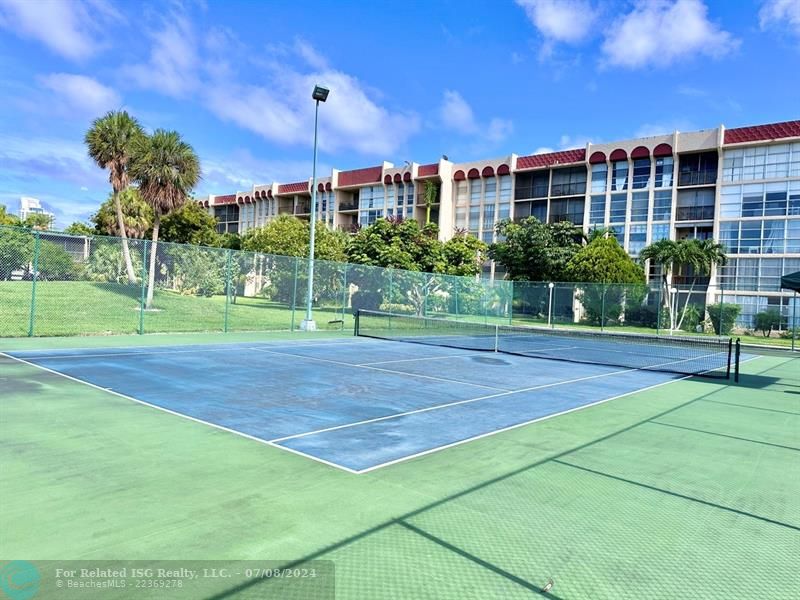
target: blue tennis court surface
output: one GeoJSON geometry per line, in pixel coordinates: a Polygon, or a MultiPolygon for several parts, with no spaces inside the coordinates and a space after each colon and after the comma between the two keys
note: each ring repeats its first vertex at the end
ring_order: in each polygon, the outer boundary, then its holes
{"type": "Polygon", "coordinates": [[[6,353],[16,358],[130,398],[235,432],[352,472],[364,472],[513,427],[678,379],[681,375],[649,371],[359,338],[328,340],[311,340],[218,345],[23,351],[6,353]]]}

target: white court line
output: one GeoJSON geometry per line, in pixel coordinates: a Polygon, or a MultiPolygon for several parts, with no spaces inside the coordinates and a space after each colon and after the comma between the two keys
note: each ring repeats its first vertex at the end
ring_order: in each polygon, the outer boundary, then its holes
{"type": "MultiPolygon", "coordinates": [[[[124,352],[90,353],[37,355],[25,356],[32,360],[45,360],[65,358],[93,358],[109,356],[149,356],[165,354],[210,352],[219,352],[252,349],[251,342],[231,343],[231,347],[221,348],[205,348],[199,345],[195,348],[183,350],[172,350],[141,352],[136,351],[124,352]]],[[[286,344],[278,342],[272,343],[265,343],[271,348],[286,348],[332,346],[359,345],[367,342],[325,342],[321,340],[312,343],[302,342],[286,344]]],[[[169,344],[164,346],[141,346],[129,348],[169,348],[169,344]]],[[[18,352],[35,353],[35,350],[20,350],[3,352],[18,352]]],[[[80,348],[64,349],[65,352],[73,352],[81,350],[80,348]]],[[[119,347],[108,347],[113,351],[119,347]]]]}
{"type": "Polygon", "coordinates": [[[355,366],[370,366],[384,364],[420,361],[441,360],[450,358],[475,356],[475,354],[454,354],[452,355],[425,357],[421,357],[406,359],[390,360],[366,363],[360,363],[355,366]]]}
{"type": "Polygon", "coordinates": [[[599,378],[626,373],[637,369],[628,369],[560,381],[515,390],[505,391],[500,393],[446,403],[384,416],[307,432],[299,434],[295,434],[270,440],[276,443],[288,440],[326,432],[348,428],[372,423],[445,408],[526,392],[569,384],[599,378]]]}
{"type": "MultiPolygon", "coordinates": [[[[292,439],[300,438],[321,433],[353,427],[372,423],[445,408],[526,392],[569,384],[642,370],[637,368],[631,368],[611,372],[565,380],[515,390],[505,391],[500,393],[469,399],[451,402],[408,411],[401,412],[365,420],[287,436],[270,440],[272,442],[277,443],[292,439]]],[[[695,359],[684,359],[684,360],[663,363],[650,368],[655,368],[695,359]]],[[[688,375],[680,379],[692,376],[688,375]]]]}
{"type": "Polygon", "coordinates": [[[258,442],[271,447],[290,452],[329,466],[357,475],[358,471],[349,468],[305,453],[301,451],[281,446],[270,441],[253,436],[240,431],[184,414],[126,395],[109,388],[105,388],[46,367],[0,352],[0,355],[30,366],[67,379],[142,405],[179,417],[258,442]]]}
{"type": "Polygon", "coordinates": [[[459,380],[407,372],[399,371],[372,366],[362,365],[340,361],[284,352],[278,352],[269,350],[262,348],[249,348],[252,350],[281,356],[285,356],[343,366],[371,370],[388,373],[395,375],[401,375],[410,377],[427,379],[442,382],[507,392],[508,390],[502,388],[466,382],[459,380]]]}
{"type": "MultiPolygon", "coordinates": [[[[388,466],[426,455],[490,436],[552,418],[558,416],[577,411],[631,395],[653,389],[664,385],[691,378],[696,375],[686,375],[675,379],[672,379],[646,387],[634,390],[612,397],[572,408],[561,412],[543,416],[524,422],[447,444],[429,449],[410,455],[368,467],[357,471],[359,475],[388,466]]],[[[741,362],[747,362],[761,358],[760,356],[754,356],[741,362]]],[[[698,375],[715,371],[720,369],[714,369],[698,373],[698,375]]]]}
{"type": "Polygon", "coordinates": [[[556,413],[546,415],[520,423],[447,444],[432,448],[416,453],[372,466],[356,471],[357,474],[364,474],[385,467],[450,448],[480,439],[488,437],[548,419],[581,410],[633,394],[650,390],[671,383],[692,377],[692,375],[687,375],[676,379],[672,379],[643,388],[636,389],[619,395],[597,401],[592,403],[579,406],[556,413]]]}

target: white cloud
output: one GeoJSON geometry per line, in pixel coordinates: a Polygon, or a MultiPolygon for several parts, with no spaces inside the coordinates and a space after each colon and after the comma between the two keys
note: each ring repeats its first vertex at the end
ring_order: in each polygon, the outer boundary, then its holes
{"type": "Polygon", "coordinates": [[[588,0],[516,0],[517,4],[523,8],[528,18],[531,22],[547,40],[574,44],[581,41],[591,33],[592,25],[597,17],[597,13],[588,0]]]}
{"type": "Polygon", "coordinates": [[[163,28],[151,34],[152,43],[149,59],[146,63],[124,66],[122,73],[140,87],[161,92],[169,96],[180,98],[192,94],[198,87],[198,68],[200,64],[197,41],[198,37],[186,15],[172,12],[165,18],[163,28]]]}
{"type": "Polygon", "coordinates": [[[737,48],[740,43],[731,34],[708,20],[706,5],[700,0],[678,0],[674,2],[663,0],[639,0],[633,11],[614,22],[609,29],[602,47],[607,64],[631,68],[650,66],[666,66],[680,58],[702,55],[719,57],[737,48]]]}
{"type": "Polygon", "coordinates": [[[800,1],[796,0],[766,0],[759,11],[759,21],[761,29],[765,30],[774,26],[781,27],[787,27],[792,30],[795,34],[800,35],[800,1]]]}
{"type": "Polygon", "coordinates": [[[381,93],[348,74],[329,66],[327,60],[308,42],[299,38],[291,45],[269,46],[266,52],[255,53],[240,42],[231,41],[230,32],[217,28],[208,35],[195,30],[187,16],[176,9],[153,36],[149,60],[142,64],[129,65],[124,71],[136,85],[175,97],[192,97],[220,119],[252,132],[267,140],[289,145],[311,146],[313,139],[314,104],[309,95],[315,83],[326,85],[331,91],[327,102],[320,107],[319,144],[323,150],[332,151],[349,148],[365,154],[388,155],[420,129],[419,118],[413,113],[390,109],[380,104],[381,93]],[[261,69],[256,78],[250,73],[247,78],[261,82],[255,85],[244,80],[236,72],[243,62],[261,69]],[[199,39],[206,39],[205,43],[195,43],[199,39]]]}
{"type": "Polygon", "coordinates": [[[104,0],[0,0],[0,27],[7,29],[22,37],[37,40],[61,56],[73,60],[82,60],[96,53],[101,46],[99,36],[103,24],[120,18],[119,13],[104,0]]]}
{"type": "Polygon", "coordinates": [[[548,154],[556,151],[554,149],[550,147],[542,146],[543,147],[539,147],[531,153],[534,155],[544,154],[548,154]]]}
{"type": "Polygon", "coordinates": [[[697,128],[689,121],[685,119],[674,119],[663,122],[653,123],[646,123],[640,126],[634,134],[634,138],[640,138],[671,134],[676,131],[691,131],[697,128]]]}
{"type": "Polygon", "coordinates": [[[449,90],[444,90],[443,99],[440,109],[440,117],[444,126],[457,132],[463,134],[471,134],[476,132],[478,128],[472,108],[466,101],[457,91],[449,90]]]}
{"type": "Polygon", "coordinates": [[[98,115],[115,108],[119,108],[121,104],[121,97],[112,89],[87,76],[63,73],[54,73],[39,78],[42,84],[46,88],[56,93],[63,101],[69,111],[93,115],[98,115]]]}
{"type": "Polygon", "coordinates": [[[44,178],[70,182],[92,188],[107,185],[108,175],[91,161],[84,145],[72,139],[50,138],[31,138],[20,136],[5,136],[0,147],[0,162],[3,166],[4,175],[19,181],[30,181],[35,182],[44,178]]]}
{"type": "Polygon", "coordinates": [[[439,109],[439,115],[442,126],[461,135],[474,135],[489,142],[498,143],[506,139],[513,131],[513,124],[511,120],[497,117],[491,118],[488,123],[484,124],[477,119],[471,106],[456,90],[444,90],[442,103],[439,109]]]}
{"type": "Polygon", "coordinates": [[[501,142],[507,138],[513,131],[513,124],[511,120],[494,117],[490,120],[486,134],[487,140],[494,142],[501,142]]]}
{"type": "MultiPolygon", "coordinates": [[[[312,170],[311,161],[266,160],[256,158],[247,150],[235,150],[223,158],[213,157],[201,159],[203,178],[197,190],[198,195],[202,195],[220,193],[219,190],[234,189],[241,191],[250,189],[253,185],[269,183],[276,181],[288,182],[293,181],[300,181],[308,179],[312,170]]],[[[330,170],[329,166],[318,164],[318,171],[323,173],[330,170]]]]}

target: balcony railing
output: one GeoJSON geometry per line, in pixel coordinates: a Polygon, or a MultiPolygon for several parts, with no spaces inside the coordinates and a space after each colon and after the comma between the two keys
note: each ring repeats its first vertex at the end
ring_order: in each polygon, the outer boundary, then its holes
{"type": "Polygon", "coordinates": [[[342,201],[339,205],[339,211],[349,211],[358,210],[358,201],[342,201]]]}
{"type": "Polygon", "coordinates": [[[704,170],[702,171],[695,171],[681,172],[679,175],[679,186],[689,186],[715,184],[717,177],[717,170],[704,170]]]}
{"type": "Polygon", "coordinates": [[[310,214],[310,203],[298,203],[294,208],[294,215],[305,215],[310,214]]]}
{"type": "Polygon", "coordinates": [[[676,221],[714,220],[714,206],[690,206],[688,207],[677,207],[676,212],[676,221]]]}
{"type": "Polygon", "coordinates": [[[574,183],[560,184],[553,184],[551,188],[551,196],[560,196],[583,195],[586,191],[586,182],[572,182],[574,183]]]}

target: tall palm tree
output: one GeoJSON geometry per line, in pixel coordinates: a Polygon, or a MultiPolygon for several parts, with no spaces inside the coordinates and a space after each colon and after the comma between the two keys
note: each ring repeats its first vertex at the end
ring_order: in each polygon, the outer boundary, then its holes
{"type": "Polygon", "coordinates": [[[699,276],[708,275],[715,264],[723,265],[728,261],[722,245],[709,239],[705,240],[687,239],[677,241],[662,239],[644,248],[639,255],[642,261],[649,260],[662,266],[662,280],[664,288],[663,298],[670,317],[670,329],[674,330],[680,328],[687,313],[690,300],[699,276]],[[673,306],[670,297],[669,283],[682,265],[692,269],[692,282],[689,290],[679,320],[677,306],[673,306]]]}
{"type": "Polygon", "coordinates": [[[144,137],[144,132],[137,120],[124,111],[112,111],[101,117],[94,120],[84,139],[88,149],[88,154],[100,167],[109,171],[109,180],[112,187],[119,234],[121,238],[128,280],[132,284],[136,284],[136,276],[130,254],[122,209],[118,194],[129,186],[129,166],[133,146],[144,137]]]}
{"type": "Polygon", "coordinates": [[[150,136],[145,137],[137,143],[133,160],[130,166],[131,177],[137,182],[140,195],[153,209],[154,214],[152,243],[150,251],[148,286],[146,304],[147,309],[152,307],[153,298],[157,247],[161,217],[181,207],[185,202],[189,193],[200,179],[200,161],[193,148],[183,140],[177,132],[158,129],[150,136]]]}

